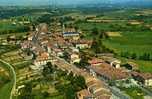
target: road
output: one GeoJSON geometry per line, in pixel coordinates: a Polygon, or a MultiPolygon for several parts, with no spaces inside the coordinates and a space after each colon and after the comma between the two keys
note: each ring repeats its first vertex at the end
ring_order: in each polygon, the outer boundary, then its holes
{"type": "Polygon", "coordinates": [[[75,74],[83,76],[86,78],[88,77],[92,77],[89,73],[84,70],[80,69],[73,65],[69,63],[63,59],[57,57],[53,57],[56,59],[54,60],[58,60],[53,63],[63,70],[68,70],[70,72],[71,71],[75,74]]]}
{"type": "Polygon", "coordinates": [[[13,75],[13,85],[10,95],[10,99],[12,99],[13,93],[15,92],[16,84],[16,74],[14,69],[13,66],[1,59],[0,58],[0,62],[5,63],[3,64],[7,64],[5,65],[9,67],[8,68],[12,71],[10,71],[13,75]]]}
{"type": "Polygon", "coordinates": [[[110,86],[107,84],[105,79],[101,77],[99,77],[97,78],[105,82],[105,84],[111,91],[115,96],[119,97],[119,99],[130,99],[130,96],[126,94],[117,88],[113,86],[110,86]]]}

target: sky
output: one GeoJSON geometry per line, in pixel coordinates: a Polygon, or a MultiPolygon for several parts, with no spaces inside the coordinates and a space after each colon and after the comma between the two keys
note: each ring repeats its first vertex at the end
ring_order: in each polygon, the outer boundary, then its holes
{"type": "Polygon", "coordinates": [[[95,2],[102,1],[100,0],[55,0],[57,1],[53,0],[0,0],[0,4],[3,5],[11,5],[9,4],[17,5],[41,5],[39,4],[44,5],[45,5],[52,1],[54,1],[58,4],[71,4],[76,3],[74,4],[82,3],[95,2]]]}
{"type": "MultiPolygon", "coordinates": [[[[53,1],[56,1],[57,4],[78,4],[93,3],[106,3],[104,2],[109,3],[113,3],[128,2],[129,1],[130,2],[134,2],[132,1],[137,2],[144,1],[142,2],[152,1],[152,0],[55,0],[53,1]]],[[[0,5],[46,5],[51,4],[49,2],[53,0],[51,0],[0,0],[0,5]]]]}

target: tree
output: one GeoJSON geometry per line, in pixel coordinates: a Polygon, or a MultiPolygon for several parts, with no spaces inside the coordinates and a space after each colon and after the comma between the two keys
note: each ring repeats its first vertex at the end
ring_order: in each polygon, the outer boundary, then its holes
{"type": "Polygon", "coordinates": [[[65,92],[65,86],[59,83],[58,83],[56,84],[55,85],[56,90],[57,89],[59,93],[64,94],[65,92]]]}
{"type": "Polygon", "coordinates": [[[102,41],[100,38],[94,38],[91,48],[95,53],[99,53],[103,52],[103,48],[102,41]]]}
{"type": "Polygon", "coordinates": [[[99,30],[101,31],[99,37],[101,39],[105,39],[109,38],[108,34],[104,31],[106,30],[99,30]]]}
{"type": "Polygon", "coordinates": [[[68,60],[69,56],[69,54],[66,50],[65,52],[64,50],[63,55],[61,58],[65,58],[63,59],[68,60]]]}
{"type": "Polygon", "coordinates": [[[59,76],[57,77],[65,77],[67,74],[67,72],[65,71],[60,70],[62,69],[58,69],[57,75],[59,76]]]}
{"type": "Polygon", "coordinates": [[[139,57],[139,59],[144,60],[150,60],[150,54],[149,53],[145,53],[139,57]]]}
{"type": "Polygon", "coordinates": [[[67,99],[75,99],[75,91],[72,85],[68,85],[66,88],[65,92],[66,98],[67,99]]]}
{"type": "Polygon", "coordinates": [[[45,98],[49,97],[49,93],[45,91],[45,92],[42,93],[44,98],[45,98]]]}
{"type": "Polygon", "coordinates": [[[70,80],[70,82],[73,78],[73,72],[70,72],[67,76],[67,80],[70,80]]]}
{"type": "Polygon", "coordinates": [[[98,43],[94,38],[91,48],[96,54],[98,50],[99,51],[98,43]]]}
{"type": "Polygon", "coordinates": [[[136,53],[134,53],[131,55],[131,59],[136,59],[137,57],[136,53]]]}
{"type": "Polygon", "coordinates": [[[11,40],[9,35],[8,37],[7,35],[7,42],[9,42],[11,40]]]}
{"type": "Polygon", "coordinates": [[[85,67],[90,65],[86,59],[82,58],[79,63],[73,63],[79,68],[85,68],[85,67]]]}
{"type": "Polygon", "coordinates": [[[77,76],[77,75],[71,78],[73,79],[70,79],[71,83],[71,84],[75,90],[75,91],[79,91],[86,88],[86,84],[85,80],[83,76],[77,76]]]}
{"type": "Polygon", "coordinates": [[[77,33],[79,29],[79,27],[78,26],[74,26],[74,28],[76,31],[77,33]]]}
{"type": "Polygon", "coordinates": [[[82,89],[86,88],[86,84],[85,80],[83,76],[76,76],[75,79],[75,84],[77,85],[77,89],[79,87],[82,89]]]}
{"type": "Polygon", "coordinates": [[[52,75],[53,71],[53,68],[51,62],[49,62],[44,66],[43,71],[42,73],[44,77],[49,77],[51,73],[52,75]]]}
{"type": "Polygon", "coordinates": [[[99,33],[98,28],[94,27],[92,30],[92,35],[95,36],[93,35],[98,35],[99,33]]]}
{"type": "Polygon", "coordinates": [[[121,56],[126,58],[130,58],[130,55],[128,51],[124,52],[121,52],[121,56]]]}

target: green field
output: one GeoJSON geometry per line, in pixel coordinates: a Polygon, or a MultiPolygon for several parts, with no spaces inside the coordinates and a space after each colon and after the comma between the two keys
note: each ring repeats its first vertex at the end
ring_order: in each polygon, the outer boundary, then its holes
{"type": "Polygon", "coordinates": [[[3,99],[9,99],[10,98],[10,94],[12,89],[12,82],[10,82],[4,85],[3,86],[0,90],[0,97],[3,99]]]}
{"type": "Polygon", "coordinates": [[[12,29],[16,28],[16,25],[14,25],[10,22],[12,21],[4,20],[6,21],[0,21],[0,30],[3,30],[12,29]]]}
{"type": "Polygon", "coordinates": [[[134,61],[139,65],[139,70],[143,72],[148,72],[152,73],[152,62],[150,61],[136,61],[138,60],[134,61]]]}
{"type": "Polygon", "coordinates": [[[151,37],[152,32],[124,32],[120,34],[123,36],[119,37],[113,37],[109,39],[105,40],[103,41],[105,42],[103,42],[105,46],[109,48],[114,50],[116,53],[120,54],[120,52],[125,51],[129,51],[129,53],[138,53],[136,54],[141,55],[146,52],[147,53],[151,53],[152,55],[152,35],[151,37]]]}

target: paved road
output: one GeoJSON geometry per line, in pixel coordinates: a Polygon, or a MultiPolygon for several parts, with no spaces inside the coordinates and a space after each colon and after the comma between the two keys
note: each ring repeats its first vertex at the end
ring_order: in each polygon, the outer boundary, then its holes
{"type": "Polygon", "coordinates": [[[130,96],[126,94],[117,88],[112,86],[112,87],[107,84],[109,83],[106,83],[106,80],[104,78],[100,77],[97,78],[105,82],[105,84],[111,91],[115,96],[119,97],[119,99],[130,99],[130,96]]]}
{"type": "Polygon", "coordinates": [[[68,70],[70,72],[71,71],[75,74],[84,76],[85,78],[90,77],[92,77],[89,73],[81,69],[80,69],[73,65],[69,63],[63,59],[56,57],[54,58],[58,61],[55,61],[54,64],[55,64],[60,68],[64,70],[68,70]]]}
{"type": "Polygon", "coordinates": [[[5,63],[3,64],[7,64],[5,65],[9,67],[8,68],[12,71],[9,72],[12,72],[13,76],[13,85],[10,96],[10,99],[12,99],[13,93],[15,92],[16,84],[16,74],[14,69],[13,66],[1,59],[0,58],[0,62],[5,63]]]}

